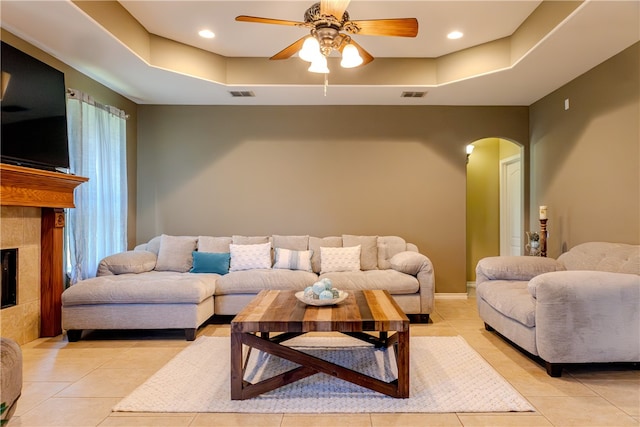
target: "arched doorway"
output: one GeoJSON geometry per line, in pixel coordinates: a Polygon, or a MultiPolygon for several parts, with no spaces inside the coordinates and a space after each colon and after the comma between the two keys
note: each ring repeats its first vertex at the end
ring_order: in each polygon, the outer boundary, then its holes
{"type": "Polygon", "coordinates": [[[467,166],[467,207],[466,232],[467,250],[466,277],[469,284],[475,284],[475,266],[481,258],[489,256],[522,254],[524,234],[524,212],[523,147],[516,143],[497,137],[485,138],[472,142],[474,149],[469,156],[467,166]]]}

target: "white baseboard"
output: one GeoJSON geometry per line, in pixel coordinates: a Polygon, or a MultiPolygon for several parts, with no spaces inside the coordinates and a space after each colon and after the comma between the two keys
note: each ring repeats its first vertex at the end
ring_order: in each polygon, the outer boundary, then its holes
{"type": "Polygon", "coordinates": [[[435,293],[435,299],[467,299],[468,297],[467,293],[435,293]]]}

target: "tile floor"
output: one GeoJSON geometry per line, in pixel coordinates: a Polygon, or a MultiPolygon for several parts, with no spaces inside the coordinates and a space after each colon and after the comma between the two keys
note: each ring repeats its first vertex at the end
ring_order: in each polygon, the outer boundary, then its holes
{"type": "MultiPolygon", "coordinates": [[[[475,298],[466,300],[437,300],[432,324],[412,324],[412,335],[462,336],[536,408],[535,413],[358,414],[297,415],[293,414],[170,414],[112,413],[110,408],[188,345],[180,333],[172,331],[146,332],[93,333],[78,343],[68,343],[65,337],[43,338],[23,345],[24,367],[24,388],[15,413],[7,427],[24,426],[277,426],[283,427],[306,426],[351,426],[355,427],[416,426],[640,426],[640,371],[629,366],[581,367],[566,369],[561,378],[548,377],[543,367],[515,349],[493,333],[486,332],[477,314],[475,298]]],[[[199,335],[229,336],[229,325],[208,325],[199,330],[199,335]]]]}

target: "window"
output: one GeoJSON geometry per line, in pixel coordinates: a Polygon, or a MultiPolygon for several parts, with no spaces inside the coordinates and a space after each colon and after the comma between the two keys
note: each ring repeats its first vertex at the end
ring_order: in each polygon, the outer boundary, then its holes
{"type": "Polygon", "coordinates": [[[127,246],[127,184],[126,161],[126,116],[124,112],[113,107],[98,104],[88,95],[72,89],[67,101],[67,110],[69,137],[70,171],[76,175],[86,177],[90,179],[75,189],[75,202],[76,208],[67,210],[67,217],[65,231],[65,269],[72,283],[95,276],[99,261],[106,256],[126,250],[127,246]]]}

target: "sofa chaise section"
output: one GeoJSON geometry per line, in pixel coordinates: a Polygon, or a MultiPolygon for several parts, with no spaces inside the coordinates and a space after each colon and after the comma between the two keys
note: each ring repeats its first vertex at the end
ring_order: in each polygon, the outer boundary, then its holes
{"type": "Polygon", "coordinates": [[[143,274],[126,274],[102,276],[82,281],[68,288],[62,295],[63,313],[63,326],[66,330],[70,341],[78,340],[83,329],[184,329],[187,340],[194,340],[196,329],[213,315],[213,295],[215,291],[215,282],[218,275],[150,271],[143,274]]]}

